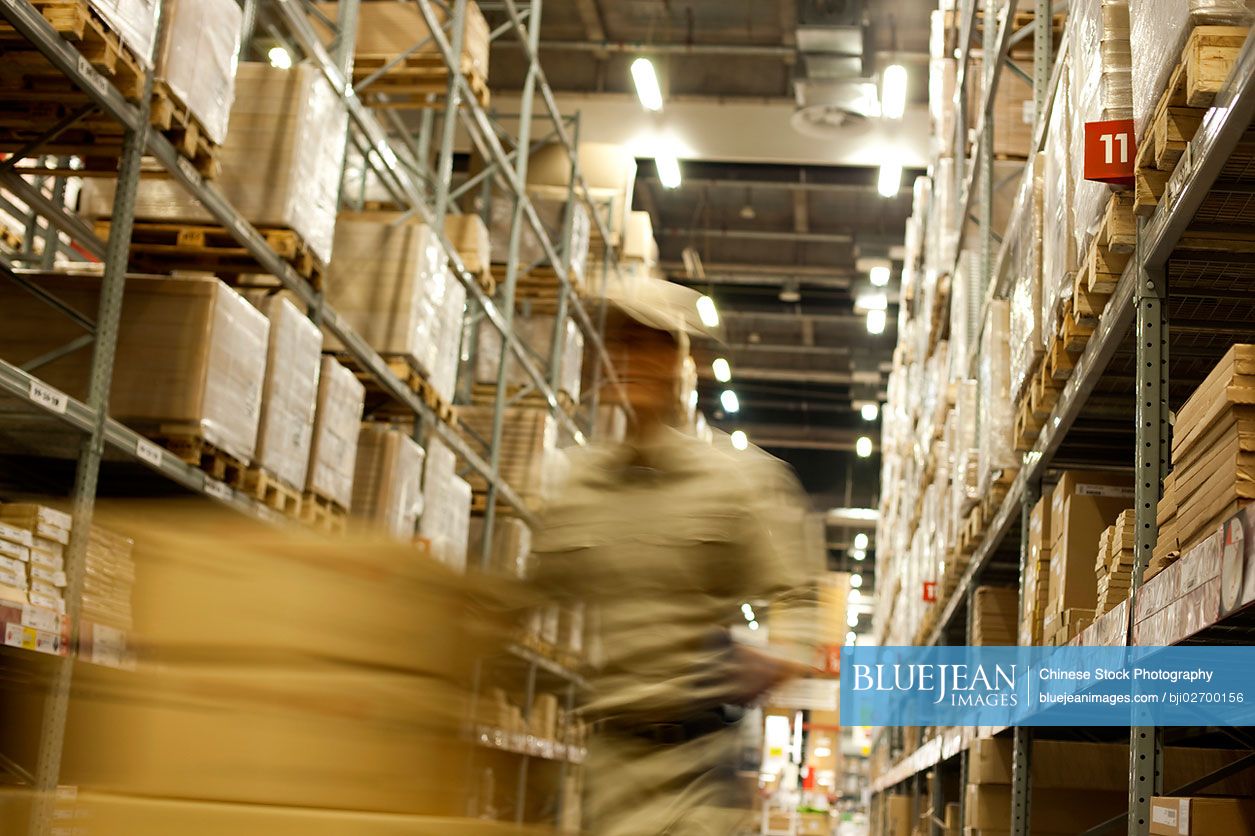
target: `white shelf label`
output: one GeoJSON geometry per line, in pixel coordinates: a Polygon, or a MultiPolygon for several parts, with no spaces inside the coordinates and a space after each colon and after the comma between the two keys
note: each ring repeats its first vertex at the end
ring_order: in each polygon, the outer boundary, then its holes
{"type": "Polygon", "coordinates": [[[205,482],[205,493],[211,497],[229,502],[233,497],[233,492],[231,488],[222,482],[206,477],[205,482]]]}
{"type": "Polygon", "coordinates": [[[110,86],[108,81],[103,75],[96,71],[90,62],[84,55],[80,54],[77,62],[80,75],[98,91],[102,94],[106,94],[110,86]]]}
{"type": "Polygon", "coordinates": [[[24,606],[22,612],[22,625],[39,630],[57,632],[59,628],[59,615],[53,611],[31,606],[24,606]]]}
{"type": "Polygon", "coordinates": [[[163,463],[163,451],[161,447],[145,439],[141,438],[137,440],[136,449],[136,454],[139,459],[157,468],[161,467],[163,463]]]}
{"type": "Polygon", "coordinates": [[[66,413],[69,400],[68,396],[56,389],[33,379],[30,386],[30,398],[37,403],[54,412],[61,414],[66,413]]]}

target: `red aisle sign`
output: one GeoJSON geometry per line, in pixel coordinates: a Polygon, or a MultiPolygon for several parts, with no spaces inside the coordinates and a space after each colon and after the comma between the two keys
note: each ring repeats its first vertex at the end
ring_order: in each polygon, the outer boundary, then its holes
{"type": "Polygon", "coordinates": [[[1085,123],[1084,179],[1116,185],[1133,186],[1135,177],[1135,162],[1137,154],[1134,133],[1134,123],[1131,119],[1085,123]]]}
{"type": "Polygon", "coordinates": [[[923,591],[922,598],[923,602],[934,603],[937,601],[936,589],[937,583],[934,581],[923,582],[923,591]]]}

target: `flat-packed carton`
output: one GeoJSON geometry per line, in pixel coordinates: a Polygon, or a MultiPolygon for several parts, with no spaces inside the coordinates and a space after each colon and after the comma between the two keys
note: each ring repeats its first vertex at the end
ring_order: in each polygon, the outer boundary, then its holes
{"type": "Polygon", "coordinates": [[[1119,514],[1133,504],[1132,477],[1120,472],[1088,471],[1065,471],[1052,493],[1050,531],[1055,542],[1051,555],[1049,598],[1052,605],[1060,612],[1076,608],[1093,610],[1098,602],[1093,573],[1099,540],[1104,529],[1115,523],[1119,514]]]}
{"type": "Polygon", "coordinates": [[[357,447],[364,402],[365,388],[352,372],[330,356],[323,356],[320,374],[308,472],[305,489],[348,510],[351,506],[357,447]]]}
{"type": "Polygon", "coordinates": [[[1156,797],[1152,799],[1150,830],[1151,836],[1248,836],[1255,833],[1255,800],[1249,799],[1194,798],[1186,797],[1156,797]]]}
{"type": "Polygon", "coordinates": [[[163,38],[157,58],[157,78],[164,82],[195,117],[211,142],[219,145],[225,141],[235,93],[235,82],[243,20],[242,8],[233,0],[166,0],[162,6],[163,38]]]}
{"type": "Polygon", "coordinates": [[[258,465],[290,487],[299,490],[305,485],[309,463],[319,379],[322,365],[322,331],[286,297],[275,295],[259,300],[259,306],[270,322],[266,370],[255,460],[258,465]]]}
{"type": "Polygon", "coordinates": [[[410,542],[415,535],[417,521],[423,508],[422,481],[425,450],[398,428],[369,423],[363,425],[358,440],[352,502],[353,515],[404,542],[410,542]]]}

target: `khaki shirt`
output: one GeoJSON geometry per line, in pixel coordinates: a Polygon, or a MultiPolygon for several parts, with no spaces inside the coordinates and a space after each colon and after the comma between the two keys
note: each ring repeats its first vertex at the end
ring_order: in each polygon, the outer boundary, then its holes
{"type": "MultiPolygon", "coordinates": [[[[772,600],[772,618],[813,601],[809,584],[821,567],[807,566],[800,547],[805,500],[791,473],[778,461],[757,450],[736,451],[726,444],[711,446],[674,430],[667,430],[649,444],[593,447],[575,452],[567,483],[543,514],[534,548],[537,584],[543,593],[588,602],[599,615],[603,661],[593,677],[593,693],[586,709],[595,716],[627,715],[661,719],[674,718],[726,698],[732,661],[728,626],[744,621],[739,608],[746,601],[772,600]]],[[[782,640],[811,647],[813,636],[774,635],[773,645],[782,640]]],[[[781,618],[781,624],[814,623],[811,619],[781,618]]]]}

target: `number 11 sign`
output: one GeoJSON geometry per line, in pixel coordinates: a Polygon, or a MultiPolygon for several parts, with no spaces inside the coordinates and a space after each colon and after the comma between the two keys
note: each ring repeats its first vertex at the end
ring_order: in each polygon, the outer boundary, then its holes
{"type": "Polygon", "coordinates": [[[1134,124],[1132,120],[1117,120],[1111,121],[1085,123],[1084,179],[1116,185],[1133,186],[1135,177],[1136,149],[1134,135],[1134,124]]]}

